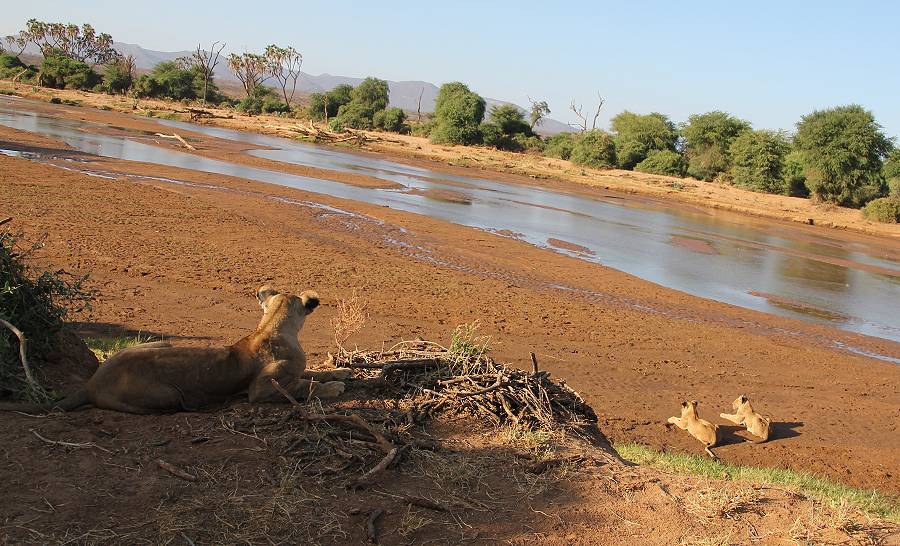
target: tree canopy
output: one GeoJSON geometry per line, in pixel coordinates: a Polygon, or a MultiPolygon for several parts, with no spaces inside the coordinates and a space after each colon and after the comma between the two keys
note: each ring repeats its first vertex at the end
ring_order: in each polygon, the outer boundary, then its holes
{"type": "Polygon", "coordinates": [[[431,140],[436,143],[449,144],[475,144],[481,141],[479,126],[484,117],[486,104],[483,98],[469,89],[466,85],[459,82],[453,82],[442,85],[436,99],[434,116],[435,124],[430,135],[431,140]]]}
{"type": "Polygon", "coordinates": [[[701,180],[713,180],[719,173],[727,171],[731,165],[731,161],[729,149],[732,142],[740,133],[750,129],[749,122],[737,118],[719,110],[706,113],[691,115],[686,123],[682,128],[687,166],[687,174],[701,180]]]}
{"type": "Polygon", "coordinates": [[[614,141],[610,134],[602,130],[594,129],[582,133],[577,139],[571,152],[570,159],[576,165],[598,168],[610,168],[616,166],[616,153],[614,141]]]}
{"type": "Polygon", "coordinates": [[[848,105],[814,112],[803,117],[798,123],[794,144],[802,157],[806,176],[806,183],[812,194],[820,200],[841,205],[860,206],[886,191],[882,169],[883,161],[893,148],[892,142],[883,133],[871,112],[858,105],[848,105]]]}
{"type": "Polygon", "coordinates": [[[618,165],[625,169],[633,169],[637,164],[646,159],[650,152],[666,150],[674,151],[678,137],[678,133],[674,124],[665,115],[658,113],[639,115],[626,110],[612,118],[611,125],[614,134],[618,165]]]}
{"type": "Polygon", "coordinates": [[[784,176],[785,157],[791,149],[785,133],[765,130],[744,131],[734,139],[729,149],[732,160],[731,175],[734,184],[755,191],[770,193],[784,194],[788,193],[784,176]]]}

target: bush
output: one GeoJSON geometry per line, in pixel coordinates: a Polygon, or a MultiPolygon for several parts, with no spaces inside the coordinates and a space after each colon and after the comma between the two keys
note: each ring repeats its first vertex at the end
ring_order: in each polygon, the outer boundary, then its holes
{"type": "Polygon", "coordinates": [[[23,62],[16,56],[7,54],[0,54],[0,79],[12,79],[18,77],[19,81],[29,81],[34,79],[37,73],[37,69],[33,65],[28,65],[23,62]]]}
{"type": "Polygon", "coordinates": [[[616,153],[618,165],[624,169],[633,169],[639,163],[646,159],[651,152],[656,151],[668,150],[674,152],[678,136],[675,125],[663,114],[655,113],[640,115],[625,111],[612,118],[611,124],[615,137],[616,153]]]}
{"type": "Polygon", "coordinates": [[[443,144],[476,144],[481,142],[481,132],[479,126],[484,117],[486,105],[484,99],[459,82],[453,82],[441,86],[435,104],[434,120],[435,124],[430,135],[432,142],[443,144]]]}
{"type": "Polygon", "coordinates": [[[401,108],[390,108],[388,109],[375,112],[373,119],[373,123],[375,127],[386,131],[398,133],[409,133],[409,128],[406,124],[406,114],[401,108]]]}
{"type": "Polygon", "coordinates": [[[336,117],[341,106],[350,102],[353,87],[347,84],[342,84],[337,86],[327,93],[313,93],[310,97],[309,104],[305,110],[307,117],[319,121],[324,120],[326,116],[330,119],[336,117]]]}
{"type": "MultiPolygon", "coordinates": [[[[46,354],[51,348],[52,341],[70,312],[76,312],[87,307],[92,295],[82,286],[86,278],[66,279],[64,272],[39,271],[32,269],[23,262],[42,245],[20,246],[20,237],[3,231],[0,235],[0,317],[22,330],[28,342],[29,356],[46,354]]],[[[17,338],[4,328],[0,328],[0,391],[18,396],[29,394],[33,397],[38,394],[27,389],[18,354],[19,347],[17,338]]]]}
{"type": "Polygon", "coordinates": [[[525,120],[524,113],[516,106],[509,104],[493,106],[490,113],[490,121],[481,124],[480,128],[484,144],[495,148],[518,152],[528,149],[542,148],[542,143],[539,138],[534,137],[530,124],[525,120]]]}
{"type": "Polygon", "coordinates": [[[598,168],[613,168],[616,164],[615,147],[613,139],[607,132],[600,130],[592,130],[581,134],[575,144],[571,153],[570,160],[577,165],[598,168]]]}
{"type": "Polygon", "coordinates": [[[570,159],[571,153],[574,147],[576,140],[575,134],[566,132],[554,135],[547,140],[544,149],[544,155],[550,157],[554,157],[566,160],[570,159]]]}
{"type": "Polygon", "coordinates": [[[357,129],[371,129],[374,127],[373,122],[374,111],[362,102],[352,101],[340,107],[337,117],[334,118],[332,127],[337,127],[340,131],[347,127],[357,129]]]}
{"type": "Polygon", "coordinates": [[[691,115],[686,124],[682,127],[687,165],[687,174],[697,179],[710,181],[716,178],[718,174],[729,170],[731,166],[731,160],[729,152],[730,145],[739,134],[750,129],[750,123],[720,111],[713,111],[708,113],[691,115]]]}
{"type": "Polygon", "coordinates": [[[101,88],[104,92],[111,94],[123,94],[128,92],[132,87],[134,83],[132,74],[121,61],[117,61],[104,66],[103,81],[101,88]]]}
{"type": "Polygon", "coordinates": [[[850,105],[814,112],[803,117],[797,125],[795,140],[796,149],[802,154],[808,186],[813,196],[823,201],[842,205],[858,207],[887,191],[882,171],[883,160],[892,149],[891,141],[885,136],[871,113],[858,105],[850,105]]]}
{"type": "Polygon", "coordinates": [[[60,89],[92,90],[102,79],[89,65],[60,54],[52,54],[43,58],[39,74],[39,84],[45,87],[60,89]]]}
{"type": "Polygon", "coordinates": [[[634,168],[637,171],[646,173],[663,175],[683,177],[685,168],[683,156],[676,152],[669,150],[656,150],[650,152],[646,159],[637,164],[634,168]]]}
{"type": "Polygon", "coordinates": [[[517,151],[534,152],[532,153],[542,154],[546,143],[538,136],[534,134],[528,135],[521,133],[511,136],[513,143],[512,145],[516,147],[517,151]]]}
{"type": "Polygon", "coordinates": [[[784,178],[784,160],[789,150],[789,144],[784,133],[764,130],[744,131],[734,139],[729,150],[732,162],[730,174],[734,185],[742,187],[759,192],[782,194],[788,193],[784,178]]]}
{"type": "Polygon", "coordinates": [[[873,221],[889,223],[896,223],[900,222],[900,198],[892,196],[874,199],[863,207],[862,212],[865,218],[873,221]]]}
{"type": "Polygon", "coordinates": [[[795,150],[787,154],[784,159],[783,171],[782,175],[784,180],[784,184],[788,195],[795,197],[808,197],[810,193],[806,183],[806,179],[801,155],[795,150]]]}

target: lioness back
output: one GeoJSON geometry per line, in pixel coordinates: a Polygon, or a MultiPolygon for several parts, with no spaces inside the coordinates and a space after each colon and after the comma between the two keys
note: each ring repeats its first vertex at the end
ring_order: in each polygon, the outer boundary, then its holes
{"type": "Polygon", "coordinates": [[[194,409],[223,400],[235,392],[236,384],[246,388],[251,376],[230,348],[224,347],[207,348],[187,347],[159,347],[121,351],[102,364],[86,385],[91,395],[91,401],[95,406],[136,413],[151,413],[155,411],[174,411],[194,409]]]}

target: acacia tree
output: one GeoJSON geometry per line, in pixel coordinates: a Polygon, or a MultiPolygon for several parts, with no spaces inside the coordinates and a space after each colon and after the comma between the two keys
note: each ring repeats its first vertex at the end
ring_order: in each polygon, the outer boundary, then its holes
{"type": "MultiPolygon", "coordinates": [[[[12,35],[6,36],[3,40],[7,45],[10,48],[9,53],[19,59],[28,43],[28,41],[22,38],[22,32],[18,35],[12,35]],[[18,53],[13,53],[13,50],[18,50],[18,53]]],[[[4,51],[2,47],[0,47],[0,51],[4,51]]]]}
{"type": "Polygon", "coordinates": [[[111,36],[105,33],[97,34],[92,26],[86,23],[79,27],[73,24],[51,23],[31,19],[27,21],[26,28],[16,36],[12,37],[12,42],[24,50],[25,45],[30,42],[38,47],[44,57],[61,55],[80,62],[93,66],[110,63],[119,57],[119,53],[113,48],[113,41],[111,36]]]}
{"type": "Polygon", "coordinates": [[[258,54],[245,52],[241,55],[232,53],[228,56],[227,61],[228,66],[231,71],[241,82],[247,96],[250,97],[261,84],[272,75],[268,72],[268,63],[266,57],[258,54]]]}
{"type": "Polygon", "coordinates": [[[807,185],[814,196],[822,201],[851,206],[860,206],[884,192],[884,179],[881,171],[883,161],[893,147],[891,140],[886,137],[871,112],[858,105],[849,105],[814,112],[803,117],[798,124],[794,143],[803,160],[807,185]]]}
{"type": "Polygon", "coordinates": [[[713,111],[702,114],[690,115],[687,123],[682,126],[682,134],[684,138],[685,154],[687,162],[687,174],[697,179],[711,181],[720,173],[728,171],[731,166],[730,145],[742,133],[750,129],[749,122],[735,117],[725,112],[719,111],[713,111]]]}
{"type": "Polygon", "coordinates": [[[531,104],[531,108],[529,114],[530,127],[532,130],[543,122],[543,119],[551,113],[548,103],[545,101],[537,101],[528,96],[528,99],[531,104]]]}
{"type": "Polygon", "coordinates": [[[301,68],[303,59],[301,54],[292,47],[280,47],[273,44],[266,47],[264,55],[267,62],[267,69],[270,75],[275,78],[282,90],[285,103],[290,104],[294,96],[298,79],[301,74],[301,68]],[[291,92],[289,96],[286,90],[288,85],[290,81],[291,92]]]}
{"type": "Polygon", "coordinates": [[[201,98],[204,103],[208,100],[208,95],[209,85],[213,78],[215,69],[219,62],[220,54],[227,44],[223,42],[220,46],[218,40],[211,45],[210,50],[204,50],[199,43],[197,49],[192,55],[192,63],[199,71],[203,78],[203,93],[201,98]]]}

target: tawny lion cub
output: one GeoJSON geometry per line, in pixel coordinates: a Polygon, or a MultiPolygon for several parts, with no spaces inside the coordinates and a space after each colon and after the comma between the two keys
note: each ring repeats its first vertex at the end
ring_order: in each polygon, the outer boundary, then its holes
{"type": "Polygon", "coordinates": [[[748,397],[742,394],[735,399],[732,404],[735,414],[720,413],[721,417],[739,425],[744,425],[751,434],[760,438],[759,442],[764,442],[768,440],[770,432],[770,419],[762,416],[754,410],[748,397]]]}
{"type": "Polygon", "coordinates": [[[698,401],[684,401],[682,404],[681,417],[669,417],[668,422],[688,431],[689,434],[704,444],[704,450],[712,458],[717,458],[710,449],[718,444],[719,440],[718,427],[710,422],[700,418],[697,411],[698,401]]]}

